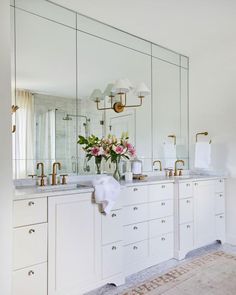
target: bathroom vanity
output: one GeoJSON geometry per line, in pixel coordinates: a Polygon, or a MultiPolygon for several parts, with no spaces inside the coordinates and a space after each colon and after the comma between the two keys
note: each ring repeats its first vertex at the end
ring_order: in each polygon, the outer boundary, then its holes
{"type": "Polygon", "coordinates": [[[224,191],[225,179],[216,177],[195,177],[172,179],[161,177],[151,177],[146,180],[123,185],[120,197],[111,213],[107,216],[100,213],[98,205],[93,202],[93,188],[79,186],[75,189],[50,192],[40,192],[37,188],[17,190],[14,202],[14,226],[13,295],[76,295],[84,293],[107,283],[123,284],[126,276],[172,258],[183,259],[188,252],[218,240],[224,243],[225,239],[225,196],[224,191]]]}

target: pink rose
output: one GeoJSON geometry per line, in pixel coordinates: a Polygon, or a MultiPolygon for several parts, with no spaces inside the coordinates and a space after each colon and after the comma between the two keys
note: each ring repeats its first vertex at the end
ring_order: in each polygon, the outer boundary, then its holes
{"type": "Polygon", "coordinates": [[[134,148],[130,148],[132,149],[129,149],[129,152],[132,157],[134,157],[136,154],[136,152],[134,148]]]}
{"type": "Polygon", "coordinates": [[[92,147],[90,151],[90,154],[93,156],[98,156],[100,151],[99,147],[95,147],[97,146],[93,147],[92,147]]]}
{"type": "Polygon", "coordinates": [[[117,152],[115,153],[118,154],[122,154],[124,150],[123,146],[119,145],[117,146],[115,146],[113,147],[113,151],[117,152]]]}

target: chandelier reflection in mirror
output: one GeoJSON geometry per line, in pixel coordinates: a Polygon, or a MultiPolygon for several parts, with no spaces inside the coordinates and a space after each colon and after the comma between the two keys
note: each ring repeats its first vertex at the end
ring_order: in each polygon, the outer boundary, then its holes
{"type": "Polygon", "coordinates": [[[118,79],[113,85],[112,83],[107,86],[104,92],[103,92],[99,89],[95,89],[92,93],[90,97],[96,104],[98,110],[113,110],[117,113],[119,113],[123,112],[125,108],[131,108],[138,107],[142,106],[143,100],[146,96],[150,95],[150,91],[146,85],[142,82],[135,89],[128,79],[118,79]],[[133,91],[135,95],[139,98],[139,104],[134,104],[128,105],[127,102],[127,95],[129,91],[133,91]],[[110,98],[110,106],[108,107],[100,107],[100,103],[105,100],[105,96],[110,98]]]}

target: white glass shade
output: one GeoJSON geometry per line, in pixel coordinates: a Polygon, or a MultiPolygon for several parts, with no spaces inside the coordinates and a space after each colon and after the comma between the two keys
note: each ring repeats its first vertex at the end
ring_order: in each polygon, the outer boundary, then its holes
{"type": "Polygon", "coordinates": [[[96,101],[100,102],[98,101],[104,100],[104,98],[101,90],[99,89],[94,89],[91,95],[90,94],[90,99],[96,102],[96,101]]]}
{"type": "Polygon", "coordinates": [[[129,88],[129,90],[133,90],[134,88],[134,87],[128,78],[124,78],[126,79],[123,79],[124,83],[125,83],[127,88],[129,88]]]}
{"type": "Polygon", "coordinates": [[[115,93],[125,93],[129,92],[129,85],[126,84],[125,80],[121,79],[118,80],[117,79],[114,85],[114,89],[113,89],[115,93]]]}
{"type": "Polygon", "coordinates": [[[104,98],[106,96],[110,96],[115,94],[114,88],[114,84],[112,83],[110,83],[110,85],[109,83],[103,93],[104,98]]]}
{"type": "Polygon", "coordinates": [[[146,87],[145,83],[141,82],[143,83],[140,83],[137,87],[135,91],[135,94],[139,97],[143,97],[148,96],[151,92],[147,86],[146,87]]]}

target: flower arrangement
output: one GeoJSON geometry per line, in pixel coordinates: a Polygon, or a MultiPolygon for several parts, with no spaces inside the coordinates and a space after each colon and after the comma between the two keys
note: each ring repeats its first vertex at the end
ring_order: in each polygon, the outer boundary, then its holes
{"type": "Polygon", "coordinates": [[[122,133],[121,138],[118,139],[115,135],[109,135],[100,139],[93,135],[87,138],[79,136],[78,144],[84,145],[83,149],[85,150],[87,154],[86,156],[89,160],[93,157],[95,157],[95,165],[96,163],[98,173],[100,173],[100,167],[103,157],[106,161],[110,159],[112,163],[115,163],[115,171],[113,176],[117,179],[120,179],[119,164],[120,160],[123,158],[128,160],[136,156],[136,152],[134,147],[129,141],[128,133],[122,133]]]}

